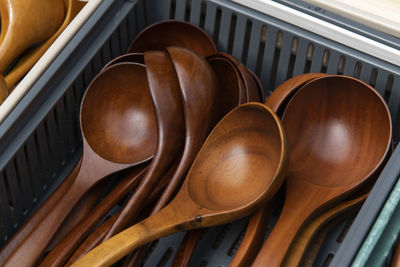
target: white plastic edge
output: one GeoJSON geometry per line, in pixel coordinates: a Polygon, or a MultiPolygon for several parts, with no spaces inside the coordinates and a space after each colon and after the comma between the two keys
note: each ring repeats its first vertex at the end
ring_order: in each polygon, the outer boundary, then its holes
{"type": "Polygon", "coordinates": [[[230,0],[237,3],[259,11],[271,16],[307,30],[324,37],[335,41],[352,48],[381,59],[395,65],[400,66],[400,50],[391,47],[365,37],[322,20],[275,2],[268,0],[230,0]]]}
{"type": "Polygon", "coordinates": [[[70,23],[44,54],[28,73],[25,77],[7,98],[0,106],[0,123],[2,123],[7,116],[24,96],[42,74],[56,57],[68,43],[99,5],[103,0],[89,0],[85,6],[70,23]]]}

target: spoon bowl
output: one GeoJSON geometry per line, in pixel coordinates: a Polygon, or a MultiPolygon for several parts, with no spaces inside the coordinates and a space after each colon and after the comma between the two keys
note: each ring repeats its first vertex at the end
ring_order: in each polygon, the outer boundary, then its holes
{"type": "Polygon", "coordinates": [[[151,50],[164,50],[168,47],[173,46],[177,46],[187,48],[205,57],[212,54],[216,53],[217,51],[214,41],[211,38],[204,30],[192,24],[185,22],[173,20],[166,20],[151,25],[146,28],[140,33],[137,36],[128,49],[128,53],[138,52],[142,53],[151,50]]]}
{"type": "Polygon", "coordinates": [[[278,118],[274,113],[262,104],[250,103],[241,106],[233,110],[218,123],[209,136],[200,150],[177,196],[166,207],[156,214],[104,242],[74,264],[72,266],[99,266],[110,265],[115,262],[134,249],[157,238],[180,231],[225,223],[247,215],[256,209],[275,194],[282,183],[287,159],[287,148],[285,134],[278,118]],[[247,190],[242,190],[245,183],[247,190]]]}
{"type": "Polygon", "coordinates": [[[299,89],[290,100],[285,109],[282,121],[287,132],[291,153],[288,174],[286,180],[286,192],[284,205],[280,216],[273,230],[254,261],[253,266],[263,266],[266,261],[273,266],[280,266],[292,242],[305,223],[313,219],[326,209],[339,202],[371,179],[383,163],[390,148],[392,132],[392,126],[389,111],[382,97],[370,86],[356,79],[345,76],[324,76],[311,81],[299,89]]]}
{"type": "Polygon", "coordinates": [[[34,266],[42,255],[45,249],[67,216],[76,204],[88,190],[111,174],[137,165],[151,159],[154,154],[157,137],[157,129],[154,108],[147,80],[145,67],[132,63],[123,63],[113,66],[96,76],[89,86],[83,98],[81,105],[81,127],[83,143],[83,153],[78,172],[72,181],[67,191],[47,215],[24,240],[6,261],[9,266],[34,266]]]}

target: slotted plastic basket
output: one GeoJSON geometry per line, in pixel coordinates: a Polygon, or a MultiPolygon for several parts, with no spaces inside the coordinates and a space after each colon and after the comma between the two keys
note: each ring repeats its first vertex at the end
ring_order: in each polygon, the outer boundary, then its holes
{"type": "MultiPolygon", "coordinates": [[[[0,125],[0,228],[1,246],[5,243],[66,176],[78,160],[82,149],[78,120],[79,105],[84,91],[91,80],[108,61],[126,51],[130,43],[139,31],[149,24],[165,19],[185,20],[204,28],[215,40],[219,50],[230,53],[242,61],[260,77],[268,96],[275,87],[292,76],[307,72],[324,72],[334,74],[344,74],[359,78],[375,87],[387,102],[393,119],[395,144],[399,141],[400,68],[396,63],[396,50],[374,42],[366,45],[360,42],[361,50],[353,48],[339,35],[336,42],[331,34],[327,36],[308,31],[313,28],[301,27],[308,18],[297,18],[300,23],[287,22],[290,12],[285,8],[275,14],[262,13],[227,0],[112,0],[102,1],[86,22],[37,80],[21,100],[0,125]],[[378,46],[375,54],[373,44],[378,46]]],[[[196,250],[190,266],[227,266],[234,255],[247,222],[246,218],[237,222],[209,229],[196,250]]],[[[183,233],[160,239],[144,266],[169,266],[183,233]]],[[[329,262],[343,245],[338,237],[343,235],[343,230],[348,228],[353,220],[347,218],[326,239],[316,261],[319,266],[329,262]]],[[[387,196],[383,196],[379,205],[372,201],[386,175],[381,175],[373,191],[361,210],[373,207],[379,210],[387,196]]],[[[356,243],[355,253],[369,230],[356,236],[360,241],[350,242],[346,247],[356,243]]],[[[398,152],[398,148],[388,163],[389,169],[398,152]]],[[[371,225],[375,218],[364,217],[371,225]]]]}

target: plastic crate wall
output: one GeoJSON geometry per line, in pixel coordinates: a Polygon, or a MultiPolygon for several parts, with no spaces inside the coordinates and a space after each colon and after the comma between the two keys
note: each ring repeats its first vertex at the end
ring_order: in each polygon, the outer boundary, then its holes
{"type": "Polygon", "coordinates": [[[397,142],[399,132],[400,68],[327,39],[285,22],[265,15],[225,0],[202,1],[198,0],[154,0],[140,1],[114,0],[103,3],[100,9],[82,29],[80,35],[54,63],[55,67],[37,83],[25,103],[27,108],[21,110],[17,118],[4,130],[0,129],[0,150],[2,154],[0,158],[0,185],[1,239],[3,243],[11,236],[41,202],[62,180],[77,160],[81,151],[81,141],[78,118],[80,101],[84,91],[98,71],[111,59],[125,52],[129,44],[136,34],[147,25],[163,19],[175,19],[189,21],[205,29],[215,40],[219,50],[230,53],[241,60],[260,77],[267,95],[278,85],[290,77],[307,72],[323,72],[331,74],[343,74],[359,78],[375,87],[387,101],[394,121],[395,137],[397,142]]]}

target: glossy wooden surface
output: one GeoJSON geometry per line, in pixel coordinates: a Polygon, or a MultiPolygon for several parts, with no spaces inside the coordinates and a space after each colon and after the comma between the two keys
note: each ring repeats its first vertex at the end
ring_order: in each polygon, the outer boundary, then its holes
{"type": "Polygon", "coordinates": [[[102,68],[101,72],[113,65],[120,63],[130,62],[131,63],[136,63],[140,64],[145,65],[144,58],[144,54],[142,53],[127,53],[129,54],[124,54],[120,56],[115,58],[110,61],[102,68]]]}
{"type": "Polygon", "coordinates": [[[90,232],[111,209],[113,207],[137,185],[147,169],[147,163],[133,168],[127,172],[126,177],[96,206],[97,207],[77,225],[69,231],[67,235],[62,239],[56,245],[44,259],[41,264],[41,266],[63,266],[74,251],[90,232]]]}
{"type": "MultiPolygon", "coordinates": [[[[184,177],[210,131],[221,117],[238,105],[237,100],[237,96],[229,93],[230,88],[223,87],[222,85],[217,83],[217,76],[212,67],[204,58],[185,48],[173,47],[167,49],[171,58],[179,80],[181,91],[184,111],[185,123],[185,143],[181,160],[171,181],[152,210],[151,215],[153,215],[162,209],[172,198],[176,192],[184,177]],[[224,91],[224,102],[233,103],[230,107],[226,105],[221,106],[218,100],[222,95],[221,91],[224,91]]],[[[131,264],[125,264],[133,266],[138,265],[142,257],[138,255],[131,264]]]]}
{"type": "MultiPolygon", "coordinates": [[[[102,242],[105,236],[109,231],[109,230],[120,215],[121,210],[106,220],[89,235],[79,246],[68,260],[65,265],[69,266],[87,253],[92,249],[102,242]]],[[[148,198],[147,198],[140,215],[139,214],[138,218],[130,222],[131,225],[139,221],[139,219],[142,220],[148,216],[155,202],[158,198],[163,190],[169,182],[175,169],[177,164],[175,162],[174,166],[158,181],[157,185],[148,198]]],[[[62,265],[52,265],[55,266],[64,266],[62,265]]]]}
{"type": "Polygon", "coordinates": [[[9,71],[5,77],[6,83],[8,88],[13,88],[16,83],[20,81],[23,77],[34,65],[59,36],[74,18],[84,6],[86,2],[75,0],[64,0],[64,2],[66,13],[62,24],[54,34],[43,43],[39,46],[28,49],[18,61],[14,67],[9,71]]]}
{"type": "Polygon", "coordinates": [[[320,230],[327,224],[331,221],[343,214],[346,214],[360,207],[368,195],[369,191],[353,198],[346,200],[320,215],[306,226],[299,234],[295,239],[286,255],[284,260],[281,266],[291,267],[294,266],[300,266],[301,261],[306,250],[318,232],[320,230]]]}
{"type": "Polygon", "coordinates": [[[30,46],[38,43],[44,41],[55,33],[60,26],[65,16],[65,9],[63,0],[2,0],[0,3],[1,25],[0,44],[0,72],[4,74],[4,72],[14,59],[30,46]]]}
{"type": "Polygon", "coordinates": [[[139,33],[128,49],[128,53],[137,52],[144,52],[150,50],[164,50],[168,47],[173,46],[188,48],[205,57],[217,52],[215,44],[209,35],[203,30],[195,25],[185,22],[173,20],[167,20],[152,24],[139,33]]]}
{"type": "Polygon", "coordinates": [[[0,75],[0,104],[3,103],[6,98],[7,98],[8,94],[8,88],[5,81],[4,76],[0,75]]]}
{"type": "Polygon", "coordinates": [[[205,230],[201,229],[195,229],[197,230],[188,231],[185,235],[179,247],[172,263],[171,266],[176,267],[184,267],[189,266],[190,261],[193,254],[196,248],[197,244],[203,235],[205,230]]]}
{"type": "Polygon", "coordinates": [[[180,82],[176,73],[172,62],[167,52],[161,51],[151,51],[143,53],[147,71],[147,77],[156,113],[158,137],[157,142],[157,148],[153,159],[145,176],[144,176],[135,193],[127,203],[121,214],[105,237],[105,240],[116,234],[125,228],[139,213],[143,205],[157,183],[157,182],[172,163],[176,156],[180,153],[184,143],[184,133],[185,129],[182,100],[180,90],[180,82]]]}
{"type": "Polygon", "coordinates": [[[326,76],[326,74],[320,73],[304,73],[306,74],[301,74],[293,77],[287,80],[277,87],[266,100],[265,104],[275,111],[280,117],[282,116],[286,106],[289,101],[297,91],[297,90],[310,81],[317,78],[326,76]]]}
{"type": "Polygon", "coordinates": [[[92,81],[83,98],[80,112],[83,141],[83,159],[77,176],[59,201],[6,261],[6,266],[25,266],[35,264],[61,224],[80,198],[93,186],[104,178],[113,173],[142,163],[152,158],[155,150],[156,126],[153,105],[146,78],[146,69],[142,66],[128,63],[124,63],[112,67],[99,75],[92,81]]]}
{"type": "Polygon", "coordinates": [[[380,166],[389,150],[391,137],[391,121],[388,109],[384,101],[372,87],[353,78],[342,76],[329,76],[315,79],[299,90],[289,102],[285,110],[282,121],[287,133],[291,154],[288,173],[286,180],[286,196],[282,212],[272,232],[263,246],[252,266],[264,266],[267,261],[270,266],[279,266],[282,262],[285,255],[292,241],[305,224],[329,206],[338,202],[367,181],[380,166]]]}
{"type": "Polygon", "coordinates": [[[264,103],[265,99],[265,94],[263,86],[260,80],[257,75],[253,72],[251,70],[247,69],[250,75],[251,75],[257,86],[258,90],[259,101],[262,103],[264,103]]]}
{"type": "Polygon", "coordinates": [[[287,155],[287,150],[285,134],[276,115],[262,104],[251,103],[243,105],[235,109],[222,119],[208,137],[197,156],[177,197],[168,205],[158,213],[113,237],[90,252],[72,266],[102,266],[112,264],[132,250],[157,238],[183,230],[216,225],[246,216],[274,195],[283,181],[287,155]],[[247,190],[242,190],[244,185],[247,190]]]}
{"type": "Polygon", "coordinates": [[[73,182],[77,175],[80,167],[82,158],[80,158],[77,164],[71,172],[63,181],[57,188],[49,197],[22,226],[20,226],[18,230],[8,242],[1,248],[0,255],[0,265],[3,265],[5,261],[13,252],[19,245],[35,228],[46,216],[57,203],[68,189],[73,182]]]}

